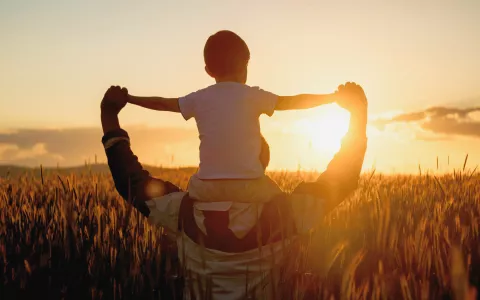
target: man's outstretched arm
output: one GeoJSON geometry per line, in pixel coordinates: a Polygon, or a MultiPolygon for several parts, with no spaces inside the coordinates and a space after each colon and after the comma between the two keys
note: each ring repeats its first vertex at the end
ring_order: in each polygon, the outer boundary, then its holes
{"type": "MultiPolygon", "coordinates": [[[[362,89],[358,85],[355,89],[360,96],[356,96],[350,100],[346,100],[347,104],[343,106],[351,112],[349,130],[342,140],[341,149],[337,153],[324,171],[315,182],[302,183],[295,189],[294,193],[308,193],[325,200],[323,210],[325,214],[331,211],[358,187],[358,181],[365,155],[367,142],[366,132],[367,118],[367,102],[362,89]]],[[[348,83],[347,87],[352,88],[348,83]]]]}
{"type": "Polygon", "coordinates": [[[104,96],[101,106],[101,122],[104,135],[102,140],[108,160],[108,164],[117,190],[124,199],[132,203],[134,207],[140,211],[143,215],[148,216],[150,213],[145,201],[173,192],[180,190],[171,183],[152,177],[148,171],[144,170],[138,159],[131,150],[130,145],[130,140],[127,132],[121,129],[118,118],[118,114],[127,103],[126,94],[126,90],[121,90],[120,87],[111,87],[104,96]]]}

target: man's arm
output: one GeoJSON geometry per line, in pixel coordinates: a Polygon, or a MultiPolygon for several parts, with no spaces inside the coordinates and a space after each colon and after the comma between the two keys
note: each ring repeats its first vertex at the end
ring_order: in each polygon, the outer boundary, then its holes
{"type": "MultiPolygon", "coordinates": [[[[342,140],[341,148],[329,164],[326,169],[315,182],[302,183],[295,189],[294,193],[306,193],[325,200],[322,211],[326,214],[332,210],[354,191],[358,186],[358,181],[365,155],[367,142],[366,132],[367,118],[367,107],[366,98],[358,97],[350,101],[354,103],[347,105],[351,115],[350,118],[349,130],[342,140]]],[[[360,90],[363,95],[363,90],[360,90]]]]}
{"type": "Polygon", "coordinates": [[[102,100],[101,109],[101,117],[102,127],[104,135],[102,140],[108,160],[108,164],[117,190],[124,199],[132,203],[134,207],[140,211],[143,215],[148,216],[150,212],[145,202],[153,198],[162,196],[172,192],[179,191],[179,189],[171,183],[152,177],[148,171],[144,170],[138,159],[131,150],[130,145],[130,140],[127,132],[121,129],[118,118],[118,114],[126,103],[126,92],[118,87],[112,87],[107,92],[102,100]]]}
{"type": "Polygon", "coordinates": [[[274,110],[290,110],[307,109],[316,107],[321,105],[333,103],[337,101],[337,96],[336,92],[331,94],[303,94],[292,96],[279,96],[274,110]]]}
{"type": "Polygon", "coordinates": [[[153,110],[162,111],[176,112],[180,112],[179,103],[179,99],[177,98],[150,97],[143,97],[128,95],[128,102],[139,106],[153,110]]]}

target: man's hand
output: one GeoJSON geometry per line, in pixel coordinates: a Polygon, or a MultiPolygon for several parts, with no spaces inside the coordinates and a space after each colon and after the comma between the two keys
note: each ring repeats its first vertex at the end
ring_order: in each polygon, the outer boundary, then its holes
{"type": "Polygon", "coordinates": [[[118,117],[118,113],[124,108],[127,102],[128,98],[128,92],[126,88],[121,88],[118,86],[111,86],[107,91],[104,96],[101,102],[101,119],[102,127],[104,134],[111,131],[116,130],[120,128],[118,117]]]}
{"type": "Polygon", "coordinates": [[[363,89],[361,86],[351,82],[347,82],[346,84],[339,86],[336,92],[338,96],[338,105],[350,112],[352,115],[356,115],[366,113],[368,106],[367,98],[363,89]]]}
{"type": "Polygon", "coordinates": [[[120,86],[111,86],[107,91],[104,96],[101,103],[101,110],[103,114],[107,112],[113,114],[117,114],[124,108],[128,101],[128,90],[125,88],[120,88],[120,86]]]}
{"type": "Polygon", "coordinates": [[[361,86],[351,82],[347,82],[347,83],[338,87],[337,93],[339,99],[337,103],[343,108],[350,112],[350,116],[349,133],[356,135],[365,136],[368,116],[367,109],[368,111],[368,102],[364,91],[361,86]]]}

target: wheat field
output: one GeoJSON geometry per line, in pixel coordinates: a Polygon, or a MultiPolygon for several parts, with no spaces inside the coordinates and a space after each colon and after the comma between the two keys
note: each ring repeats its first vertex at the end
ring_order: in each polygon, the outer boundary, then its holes
{"type": "MultiPolygon", "coordinates": [[[[319,228],[306,237],[302,237],[293,249],[295,253],[286,265],[282,295],[287,299],[449,299],[455,294],[461,295],[469,283],[478,287],[480,271],[479,227],[480,219],[480,174],[465,169],[444,175],[425,174],[417,175],[401,175],[363,174],[357,191],[331,214],[325,216],[319,228]]],[[[0,291],[3,299],[37,299],[47,297],[51,299],[172,299],[181,297],[182,277],[173,246],[162,234],[162,230],[151,226],[119,196],[107,171],[87,167],[80,170],[30,170],[0,177],[0,291]]],[[[315,173],[286,172],[270,174],[285,191],[290,191],[302,180],[315,178],[315,173]]],[[[171,170],[153,169],[151,173],[185,188],[192,169],[171,170]]]]}

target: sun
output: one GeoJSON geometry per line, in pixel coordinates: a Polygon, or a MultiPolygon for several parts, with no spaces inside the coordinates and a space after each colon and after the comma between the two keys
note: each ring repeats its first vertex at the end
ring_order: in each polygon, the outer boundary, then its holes
{"type": "Polygon", "coordinates": [[[341,140],[348,130],[350,114],[336,104],[316,109],[314,114],[295,122],[294,129],[296,133],[305,137],[309,143],[310,147],[317,151],[329,153],[336,153],[340,148],[341,144],[341,140]]]}

